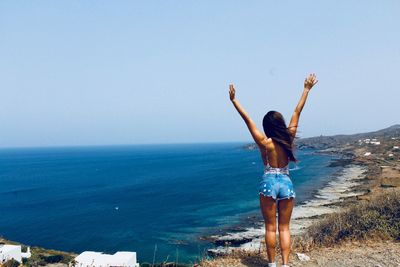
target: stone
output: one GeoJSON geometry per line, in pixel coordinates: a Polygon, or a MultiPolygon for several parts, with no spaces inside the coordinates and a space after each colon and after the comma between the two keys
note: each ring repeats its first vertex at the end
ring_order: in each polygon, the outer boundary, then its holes
{"type": "Polygon", "coordinates": [[[299,260],[302,261],[310,261],[310,257],[305,254],[301,253],[296,253],[299,260]]]}

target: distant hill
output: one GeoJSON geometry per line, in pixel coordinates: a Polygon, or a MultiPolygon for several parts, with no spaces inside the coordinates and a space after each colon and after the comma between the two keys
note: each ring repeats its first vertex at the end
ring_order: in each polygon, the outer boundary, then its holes
{"type": "MultiPolygon", "coordinates": [[[[325,149],[329,148],[336,147],[347,144],[347,143],[351,144],[357,142],[361,139],[372,139],[374,138],[379,139],[383,139],[395,137],[400,138],[400,123],[377,131],[370,132],[346,135],[321,136],[306,138],[300,138],[295,140],[295,144],[297,149],[313,148],[314,149],[325,149]]],[[[245,146],[246,149],[255,149],[258,147],[253,143],[245,146]]]]}
{"type": "Polygon", "coordinates": [[[397,124],[377,131],[347,135],[322,136],[306,138],[301,138],[296,140],[296,145],[298,149],[307,148],[324,149],[349,143],[350,144],[357,142],[361,139],[368,139],[366,138],[372,139],[374,138],[379,139],[383,139],[395,137],[400,137],[400,124],[397,124]]]}

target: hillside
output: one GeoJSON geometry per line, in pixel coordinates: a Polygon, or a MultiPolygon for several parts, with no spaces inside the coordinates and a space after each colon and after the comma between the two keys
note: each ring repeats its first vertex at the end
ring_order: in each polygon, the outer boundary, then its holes
{"type": "Polygon", "coordinates": [[[395,136],[400,137],[400,124],[397,124],[377,131],[347,135],[320,136],[307,138],[300,138],[296,140],[296,144],[297,148],[301,149],[308,148],[321,149],[325,149],[342,146],[348,144],[352,144],[356,143],[360,140],[369,139],[384,139],[395,136]]]}
{"type": "MultiPolygon", "coordinates": [[[[324,135],[314,137],[304,138],[299,138],[295,140],[295,147],[298,149],[306,149],[329,150],[333,152],[337,149],[337,152],[343,152],[347,145],[353,145],[359,142],[359,140],[372,139],[386,139],[395,137],[400,138],[400,124],[395,124],[395,125],[379,130],[371,132],[344,135],[322,136],[324,135]]],[[[244,146],[245,149],[257,149],[257,144],[251,143],[244,146]]]]}

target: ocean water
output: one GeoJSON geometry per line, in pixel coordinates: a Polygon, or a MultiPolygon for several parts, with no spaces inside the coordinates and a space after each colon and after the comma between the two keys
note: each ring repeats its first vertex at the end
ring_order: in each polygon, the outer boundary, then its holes
{"type": "MultiPolygon", "coordinates": [[[[249,214],[259,214],[258,183],[262,175],[263,167],[259,151],[242,149],[243,143],[215,143],[211,144],[183,144],[50,148],[0,149],[0,235],[8,239],[31,245],[79,253],[86,250],[101,251],[111,253],[124,250],[136,251],[139,262],[163,261],[167,258],[172,261],[191,262],[202,256],[210,244],[197,238],[226,225],[237,223],[249,214]]],[[[296,151],[300,162],[291,173],[297,195],[297,203],[313,198],[314,191],[327,183],[337,168],[326,168],[332,157],[314,154],[310,151],[296,151]]]]}

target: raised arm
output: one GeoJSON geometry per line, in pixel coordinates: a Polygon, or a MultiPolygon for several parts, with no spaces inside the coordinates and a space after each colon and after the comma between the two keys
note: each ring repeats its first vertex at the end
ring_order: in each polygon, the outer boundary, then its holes
{"type": "Polygon", "coordinates": [[[299,118],[308,96],[308,94],[311,89],[318,81],[315,74],[313,74],[315,73],[311,74],[305,79],[304,84],[304,88],[303,93],[294,111],[289,124],[288,129],[293,139],[295,137],[297,130],[299,118]]]}
{"type": "Polygon", "coordinates": [[[263,143],[262,143],[265,138],[265,136],[262,132],[258,130],[255,124],[244,109],[240,104],[238,100],[235,97],[235,90],[233,84],[229,85],[229,91],[230,99],[236,109],[245,122],[254,140],[259,146],[263,146],[263,143]]]}

